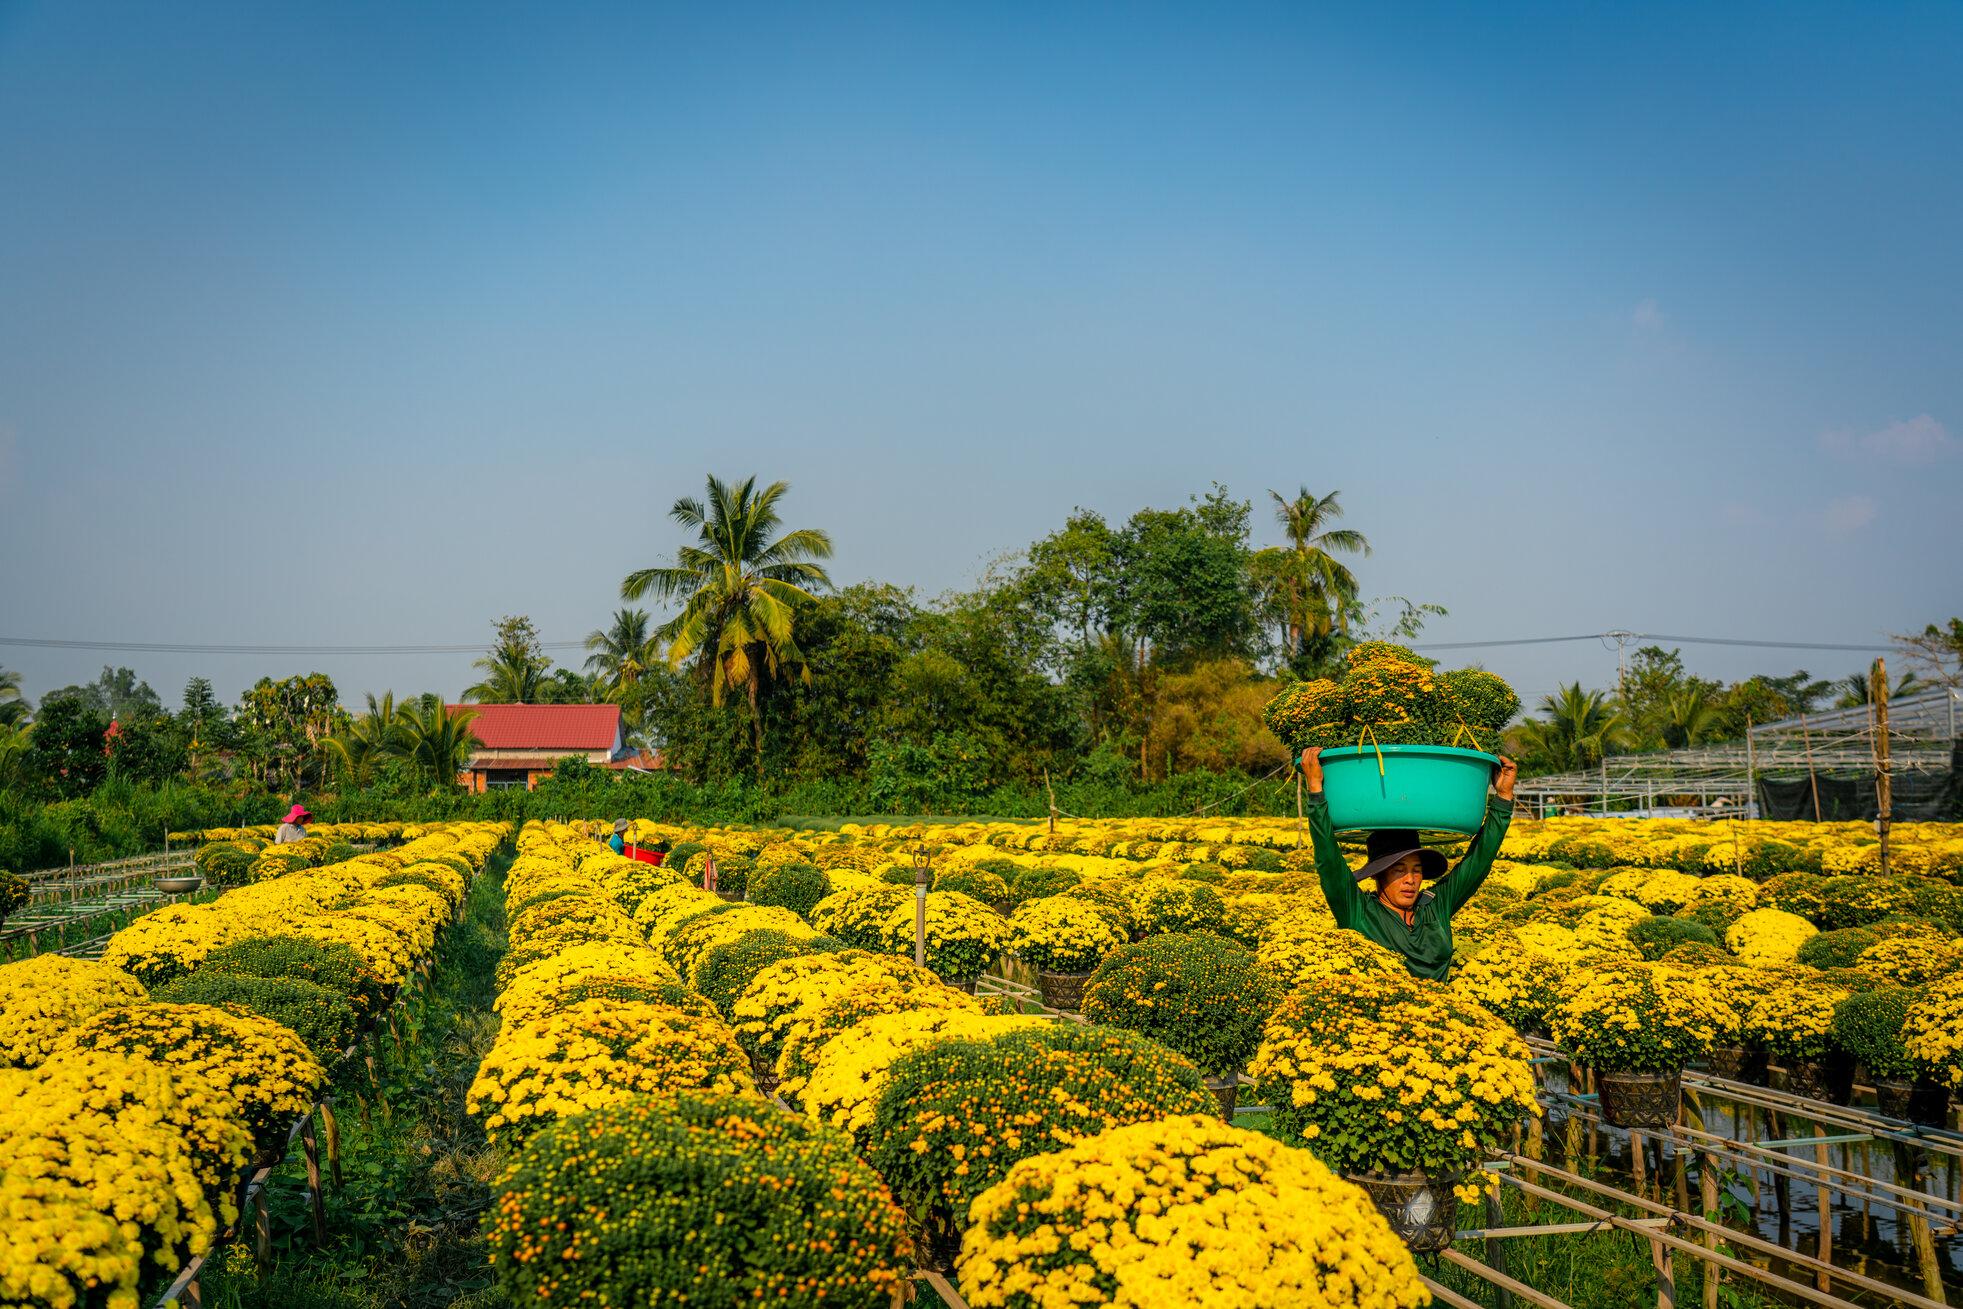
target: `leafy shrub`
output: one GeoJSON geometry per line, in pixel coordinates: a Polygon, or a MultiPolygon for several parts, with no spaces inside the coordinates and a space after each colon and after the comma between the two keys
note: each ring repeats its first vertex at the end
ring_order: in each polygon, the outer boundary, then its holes
{"type": "Polygon", "coordinates": [[[1341,740],[1344,712],[1340,690],[1336,682],[1325,677],[1292,682],[1267,702],[1262,711],[1263,721],[1272,733],[1295,753],[1313,745],[1336,743],[1341,740]]]}
{"type": "Polygon", "coordinates": [[[895,1300],[913,1265],[905,1218],[876,1176],[854,1156],[848,1137],[753,1098],[688,1092],[618,1104],[563,1121],[526,1141],[494,1184],[504,1200],[493,1207],[487,1233],[497,1279],[513,1304],[793,1303],[802,1306],[875,1306],[895,1300]]]}
{"type": "Polygon", "coordinates": [[[237,1006],[278,1023],[293,1031],[324,1066],[336,1063],[357,1033],[358,1018],[347,996],[325,986],[294,978],[268,977],[211,971],[201,968],[152,992],[154,1001],[191,1005],[237,1006]]]}
{"type": "Polygon", "coordinates": [[[1001,875],[976,866],[955,868],[937,875],[933,884],[933,889],[963,893],[977,900],[998,907],[1011,903],[1012,895],[1008,884],[1001,875]]]}
{"type": "Polygon", "coordinates": [[[707,847],[699,842],[685,841],[674,845],[664,858],[663,866],[685,871],[690,860],[697,855],[707,853],[707,847]]]}
{"type": "Polygon", "coordinates": [[[1146,1038],[1112,1029],[1060,1023],[1038,1029],[1012,1031],[985,1041],[950,1041],[910,1052],[894,1063],[874,1114],[867,1156],[908,1211],[920,1219],[943,1250],[961,1226],[976,1195],[998,1182],[1014,1163],[1116,1126],[1182,1114],[1217,1114],[1218,1106],[1192,1064],[1146,1038]]]}
{"type": "Polygon", "coordinates": [[[1199,931],[1221,933],[1225,922],[1225,904],[1219,893],[1206,884],[1153,878],[1144,884],[1139,908],[1141,924],[1147,934],[1180,933],[1199,931]]]}
{"type": "Polygon", "coordinates": [[[750,886],[749,897],[752,903],[765,906],[777,906],[789,909],[802,917],[808,917],[812,908],[832,890],[831,880],[823,871],[808,863],[790,863],[771,869],[759,870],[750,886]]]}
{"type": "Polygon", "coordinates": [[[1822,932],[1804,942],[1799,948],[1795,957],[1796,962],[1813,968],[1826,969],[1852,967],[1857,957],[1866,949],[1882,940],[1882,933],[1867,927],[1838,929],[1822,932]]]}
{"type": "Polygon", "coordinates": [[[1262,1027],[1281,997],[1276,979],[1258,964],[1254,952],[1212,934],[1164,934],[1117,947],[1099,964],[1085,990],[1084,1015],[1088,1021],[1149,1036],[1210,1074],[1223,1074],[1243,1066],[1261,1042],[1262,1027]]]}
{"type": "Polygon", "coordinates": [[[1821,889],[1823,904],[1820,921],[1828,928],[1845,928],[1866,925],[1894,915],[1914,911],[1917,893],[1910,879],[1898,877],[1883,878],[1875,875],[1860,874],[1836,876],[1826,879],[1821,889]]]}
{"type": "Polygon", "coordinates": [[[9,916],[27,904],[29,897],[29,888],[25,879],[4,869],[0,869],[0,925],[4,923],[9,916]]]}
{"type": "MultiPolygon", "coordinates": [[[[913,866],[896,864],[882,869],[878,875],[879,880],[888,884],[902,886],[911,888],[917,884],[917,872],[913,866]]],[[[930,870],[929,877],[930,889],[936,879],[930,870]]]]}
{"type": "Polygon", "coordinates": [[[1496,752],[1500,744],[1500,733],[1520,710],[1521,702],[1513,688],[1497,675],[1478,669],[1460,669],[1444,673],[1436,679],[1435,732],[1441,740],[1491,752],[1496,752]]]}
{"type": "Polygon", "coordinates": [[[1697,903],[1673,915],[1682,920],[1698,923],[1712,930],[1716,934],[1723,934],[1748,911],[1748,907],[1727,899],[1717,899],[1697,903]]]}
{"type": "Polygon", "coordinates": [[[1793,871],[1779,874],[1765,881],[1760,888],[1760,903],[1808,918],[1816,924],[1820,922],[1825,908],[1823,889],[1827,879],[1814,872],[1793,871]]]}
{"type": "Polygon", "coordinates": [[[1652,916],[1634,924],[1628,931],[1628,937],[1638,948],[1646,960],[1657,960],[1678,946],[1691,943],[1718,945],[1718,934],[1704,923],[1689,919],[1661,916],[1652,916]]]}
{"type": "Polygon", "coordinates": [[[1028,866],[1016,866],[1015,874],[1007,879],[1012,898],[1017,906],[1029,900],[1061,894],[1079,885],[1083,879],[1078,873],[1063,867],[1039,864],[1028,866]]]}
{"type": "Polygon", "coordinates": [[[1903,1043],[1903,1026],[1920,993],[1905,987],[1887,987],[1847,997],[1835,1007],[1831,1032],[1834,1045],[1863,1062],[1874,1077],[1892,1079],[1913,1079],[1925,1071],[1908,1053],[1903,1043]]]}
{"type": "Polygon", "coordinates": [[[1670,1072],[1703,1058],[1732,1026],[1733,1016],[1691,973],[1669,965],[1619,961],[1611,966],[1575,970],[1569,974],[1551,1021],[1555,1042],[1578,1061],[1605,1071],[1670,1072]]]}
{"type": "Polygon", "coordinates": [[[195,865],[211,885],[223,887],[244,884],[249,878],[251,869],[257,857],[255,853],[228,842],[209,843],[200,848],[195,857],[195,865]]]}
{"type": "Polygon", "coordinates": [[[746,933],[736,940],[712,947],[699,963],[696,976],[697,988],[727,1020],[733,1021],[733,1005],[759,972],[782,960],[806,954],[834,952],[845,947],[834,937],[822,936],[809,940],[798,940],[778,930],[760,929],[746,933]]]}
{"type": "Polygon", "coordinates": [[[1248,1069],[1264,1102],[1272,1105],[1282,1140],[1305,1145],[1332,1168],[1347,1174],[1420,1170],[1438,1179],[1459,1176],[1509,1139],[1523,1118],[1537,1111],[1530,1051],[1518,1034],[1493,1013],[1443,984],[1405,975],[1386,975],[1361,986],[1340,975],[1315,979],[1291,992],[1265,1026],[1263,1040],[1248,1069]]]}
{"type": "Polygon", "coordinates": [[[387,992],[380,978],[364,964],[350,945],[307,937],[281,935],[251,938],[220,948],[209,955],[197,966],[200,973],[301,980],[319,985],[346,997],[358,1017],[379,1012],[387,992]]]}
{"type": "Polygon", "coordinates": [[[1056,896],[1027,902],[1011,917],[1008,949],[1038,969],[1064,973],[1089,973],[1108,952],[1125,943],[1126,937],[1089,903],[1070,897],[1056,896]]]}

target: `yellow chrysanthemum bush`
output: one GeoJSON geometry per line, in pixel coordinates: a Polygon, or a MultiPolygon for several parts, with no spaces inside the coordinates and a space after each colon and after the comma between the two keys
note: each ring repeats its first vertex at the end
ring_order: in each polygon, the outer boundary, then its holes
{"type": "Polygon", "coordinates": [[[686,920],[655,942],[665,959],[690,984],[697,984],[699,965],[715,947],[735,941],[748,932],[756,930],[775,930],[797,940],[809,940],[818,934],[796,914],[785,908],[720,902],[717,908],[686,920]]]}
{"type": "MultiPolygon", "coordinates": [[[[925,937],[926,967],[949,984],[971,982],[997,960],[1010,935],[1009,922],[990,906],[960,892],[930,892],[926,898],[925,937]]],[[[880,925],[879,948],[889,954],[912,957],[915,943],[915,905],[910,893],[888,910],[880,925]]]]}
{"type": "Polygon", "coordinates": [[[1850,994],[1846,988],[1786,970],[1776,974],[1760,974],[1766,985],[1751,999],[1744,1012],[1743,1031],[1748,1043],[1783,1061],[1818,1059],[1830,1050],[1835,1007],[1850,994]]]}
{"type": "Polygon", "coordinates": [[[1300,915],[1277,922],[1258,948],[1258,961],[1284,986],[1308,985],[1361,974],[1367,977],[1406,975],[1408,971],[1399,956],[1356,932],[1337,927],[1332,919],[1317,916],[1300,915]]]}
{"type": "Polygon", "coordinates": [[[1905,933],[1883,939],[1859,952],[1853,963],[1854,968],[1900,985],[1922,985],[1963,970],[1963,943],[1931,934],[1905,933]]]}
{"type": "Polygon", "coordinates": [[[1009,919],[1008,949],[1029,965],[1057,973],[1090,973],[1111,952],[1126,943],[1127,938],[1106,916],[1084,900],[1059,895],[1027,901],[1009,919]]]}
{"type": "Polygon", "coordinates": [[[1265,1026],[1263,1041],[1248,1069],[1286,1138],[1302,1142],[1338,1171],[1353,1176],[1421,1173],[1433,1181],[1458,1183],[1462,1199],[1479,1190],[1458,1180],[1507,1142],[1524,1118],[1539,1113],[1529,1049],[1513,1029],[1489,1011],[1440,983],[1408,976],[1311,982],[1291,992],[1265,1026]]]}
{"type": "Polygon", "coordinates": [[[1802,945],[1819,930],[1799,915],[1774,908],[1752,909],[1732,923],[1725,931],[1725,944],[1746,963],[1761,967],[1791,963],[1802,945]]]}
{"type": "Polygon", "coordinates": [[[146,1059],[93,1051],[79,1057],[58,1055],[33,1072],[0,1069],[0,1227],[0,1304],[69,1309],[138,1309],[144,1287],[180,1269],[185,1259],[208,1252],[220,1227],[237,1215],[226,1192],[249,1153],[250,1136],[235,1101],[204,1077],[180,1074],[146,1059]]]}
{"type": "Polygon", "coordinates": [[[755,1087],[746,1058],[721,1020],[662,1004],[590,998],[502,1030],[482,1062],[466,1097],[466,1109],[481,1119],[492,1142],[505,1145],[557,1119],[624,1102],[636,1096],[688,1089],[754,1094],[755,1087]]]}
{"type": "Polygon", "coordinates": [[[908,961],[860,950],[846,950],[820,954],[795,956],[775,963],[758,972],[732,1006],[736,1039],[760,1072],[773,1072],[787,1039],[836,999],[860,987],[923,989],[941,986],[938,979],[908,961]]]}
{"type": "Polygon", "coordinates": [[[802,1108],[804,1088],[832,1042],[845,1031],[871,1018],[894,1013],[928,1014],[939,1010],[980,1015],[983,1011],[981,1002],[961,990],[943,985],[908,985],[882,978],[866,978],[838,996],[808,1011],[804,1017],[790,1025],[774,1067],[777,1095],[793,1108],[802,1108]]]}
{"type": "Polygon", "coordinates": [[[880,885],[840,888],[816,903],[809,913],[810,924],[819,932],[836,938],[857,949],[876,952],[886,949],[886,921],[900,908],[911,914],[913,892],[910,888],[894,885],[880,885]]]}
{"type": "Polygon", "coordinates": [[[1560,1047],[1579,1062],[1609,1072],[1670,1073],[1707,1056],[1734,1020],[1724,1005],[1713,998],[1693,972],[1668,965],[1633,961],[1619,961],[1599,967],[1575,969],[1568,975],[1552,1017],[1552,1035],[1560,1047]]]}
{"type": "Polygon", "coordinates": [[[905,1217],[843,1135],[759,1100],[695,1092],[627,1100],[568,1119],[536,1134],[515,1151],[493,1187],[498,1196],[485,1225],[495,1277],[512,1303],[539,1306],[771,1303],[820,1309],[896,1304],[913,1268],[905,1217]]]}
{"type": "Polygon", "coordinates": [[[1501,933],[1472,956],[1452,979],[1453,987],[1523,1031],[1546,1032],[1570,965],[1533,947],[1515,931],[1501,933]]]}
{"type": "Polygon", "coordinates": [[[1205,1074],[1219,1076],[1236,1072],[1252,1057],[1261,1040],[1264,1024],[1281,1000],[1281,987],[1270,971],[1245,947],[1209,933],[1159,935],[1117,948],[1103,960],[1085,988],[1083,1012],[1088,1021],[1149,1036],[1194,1063],[1205,1074]]]}
{"type": "Polygon", "coordinates": [[[105,964],[46,953],[0,967],[0,1067],[33,1068],[41,1063],[64,1033],[94,1013],[143,1001],[147,996],[144,986],[131,975],[105,964]]]}
{"type": "Polygon", "coordinates": [[[958,1265],[962,1294],[975,1309],[1070,1309],[1088,1303],[1140,1306],[1231,1305],[1254,1309],[1411,1309],[1429,1302],[1412,1257],[1362,1191],[1338,1177],[1310,1153],[1203,1116],[1181,1116],[1113,1128],[1061,1150],[1022,1160],[975,1200],[958,1265]]]}
{"type": "Polygon", "coordinates": [[[1953,975],[1931,985],[1909,1010],[1900,1035],[1908,1055],[1930,1069],[1953,1090],[1963,1090],[1963,975],[1953,975]]]}
{"type": "Polygon", "coordinates": [[[904,1055],[890,1068],[867,1135],[867,1156],[923,1230],[930,1250],[944,1260],[952,1256],[975,1196],[1000,1180],[1017,1161],[1063,1147],[1114,1126],[1218,1111],[1193,1065],[1153,1042],[1131,1033],[1071,1023],[1053,1023],[983,1039],[940,1041],[904,1055]]]}
{"type": "Polygon", "coordinates": [[[858,1021],[818,1048],[816,1062],[801,1091],[804,1112],[852,1135],[861,1149],[865,1148],[875,1111],[892,1066],[905,1054],[943,1040],[984,1040],[1009,1031],[1042,1028],[1049,1020],[1034,1016],[989,1014],[978,1003],[970,1008],[918,1007],[883,1013],[858,1021]]]}
{"type": "Polygon", "coordinates": [[[86,1058],[103,1053],[126,1054],[148,1059],[187,1076],[200,1077],[227,1090],[235,1100],[262,1160],[282,1154],[292,1122],[309,1109],[327,1080],[324,1068],[295,1033],[280,1024],[254,1014],[204,1005],[149,1003],[102,1011],[67,1032],[49,1056],[86,1058]]]}

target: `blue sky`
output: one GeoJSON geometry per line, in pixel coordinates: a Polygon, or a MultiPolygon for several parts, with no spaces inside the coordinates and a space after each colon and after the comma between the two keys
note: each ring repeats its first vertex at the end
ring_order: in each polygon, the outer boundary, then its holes
{"type": "MultiPolygon", "coordinates": [[[[550,639],[575,639],[605,619],[625,571],[666,557],[680,538],[663,511],[708,471],[791,480],[790,519],[834,533],[838,579],[884,578],[940,592],[1089,505],[1117,517],[1223,483],[1241,495],[1334,487],[1378,551],[1360,570],[1366,590],[1446,604],[1431,638],[1470,641],[1609,629],[1858,644],[1963,610],[1956,528],[1963,446],[1963,7],[1904,6],[657,6],[0,4],[0,635],[137,641],[283,644],[475,641],[498,613],[530,612],[550,639]]],[[[198,670],[229,696],[259,674],[324,669],[345,691],[461,687],[468,656],[238,657],[126,656],[169,699],[198,670]]],[[[1613,652],[1566,645],[1486,654],[1532,697],[1569,678],[1612,680],[1613,652]]],[[[1860,655],[1686,649],[1697,672],[1849,671],[1860,655]]],[[[91,674],[112,655],[1,648],[33,693],[91,674]]]]}

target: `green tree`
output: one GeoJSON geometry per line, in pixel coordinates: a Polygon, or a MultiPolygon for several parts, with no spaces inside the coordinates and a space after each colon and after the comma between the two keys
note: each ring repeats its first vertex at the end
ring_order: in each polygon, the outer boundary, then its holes
{"type": "Polygon", "coordinates": [[[799,607],[814,600],[813,591],[830,587],[830,579],[818,561],[832,557],[830,536],[817,529],[799,529],[776,535],[781,522],[777,507],[790,485],[779,480],[758,492],[754,477],[732,485],[710,475],[706,482],[707,502],[683,496],[672,505],[670,518],[697,534],[696,543],[682,546],[673,565],[635,570],[622,583],[622,598],[633,602],[647,596],[684,602],[680,613],[657,630],[656,637],[667,644],[670,664],[678,667],[693,658],[712,705],[719,707],[729,687],[742,688],[749,702],[754,761],[759,782],[764,770],[762,691],[785,668],[797,667],[808,677],[796,640],[795,625],[799,607]]]}
{"type": "Polygon", "coordinates": [[[22,768],[31,784],[48,793],[64,798],[82,797],[94,789],[107,775],[108,757],[104,740],[110,719],[85,693],[71,691],[44,696],[32,728],[22,768]]]}
{"type": "Polygon", "coordinates": [[[21,690],[22,679],[20,672],[0,667],[0,728],[12,728],[22,724],[31,714],[31,705],[24,697],[21,690]]]}
{"type": "Polygon", "coordinates": [[[651,635],[649,614],[644,610],[623,608],[616,611],[608,628],[592,630],[584,642],[589,653],[583,667],[597,680],[611,702],[624,704],[633,697],[634,689],[649,666],[659,657],[651,635]]]}
{"type": "Polygon", "coordinates": [[[1572,771],[1598,765],[1607,753],[1625,747],[1628,736],[1624,713],[1605,692],[1585,690],[1576,682],[1542,698],[1539,708],[1541,718],[1529,719],[1514,730],[1522,744],[1523,765],[1537,772],[1572,771]]]}
{"type": "Polygon", "coordinates": [[[1663,742],[1670,748],[1692,747],[1711,739],[1715,734],[1719,720],[1718,710],[1701,686],[1686,686],[1671,692],[1664,708],[1663,742]]]}
{"type": "Polygon", "coordinates": [[[478,710],[462,706],[448,707],[435,695],[425,695],[402,709],[402,753],[427,785],[441,789],[455,786],[475,749],[481,744],[470,725],[478,715],[478,710]]]}
{"type": "Polygon", "coordinates": [[[504,616],[494,623],[496,637],[490,651],[472,663],[484,676],[463,692],[463,700],[487,704],[538,703],[542,687],[551,665],[535,626],[527,615],[504,616]]]}
{"type": "MultiPolygon", "coordinates": [[[[1873,699],[1870,673],[1856,672],[1839,679],[1834,685],[1838,693],[1835,702],[1836,709],[1856,708],[1869,705],[1873,699]]],[[[1903,673],[1889,692],[1890,701],[1928,689],[1918,679],[1914,670],[1903,673]]]]}
{"type": "Polygon", "coordinates": [[[1359,595],[1358,580],[1336,554],[1371,555],[1372,547],[1361,532],[1331,525],[1343,515],[1339,490],[1317,498],[1303,486],[1292,499],[1270,489],[1276,519],[1289,543],[1263,566],[1263,572],[1272,579],[1277,606],[1287,619],[1286,658],[1299,656],[1310,637],[1329,635],[1332,625],[1347,636],[1349,611],[1359,595]]]}
{"type": "Polygon", "coordinates": [[[46,698],[78,696],[109,719],[124,720],[152,717],[162,712],[161,701],[152,688],[127,667],[104,665],[96,680],[51,691],[46,698]]]}
{"type": "Polygon", "coordinates": [[[368,785],[381,765],[388,759],[405,756],[409,749],[407,707],[396,704],[391,690],[378,699],[372,692],[366,695],[366,712],[352,721],[345,729],[325,741],[322,746],[336,773],[346,784],[359,789],[368,785]]]}
{"type": "Polygon", "coordinates": [[[276,680],[263,677],[243,694],[236,718],[242,735],[241,752],[263,781],[283,781],[289,789],[298,789],[302,776],[319,774],[320,744],[344,724],[347,717],[338,704],[338,693],[331,678],[319,672],[276,680]]]}
{"type": "Polygon", "coordinates": [[[1953,617],[1942,625],[1931,623],[1921,632],[1892,636],[1909,663],[1911,672],[1917,674],[1926,682],[1956,690],[1963,690],[1963,618],[1953,617]]]}

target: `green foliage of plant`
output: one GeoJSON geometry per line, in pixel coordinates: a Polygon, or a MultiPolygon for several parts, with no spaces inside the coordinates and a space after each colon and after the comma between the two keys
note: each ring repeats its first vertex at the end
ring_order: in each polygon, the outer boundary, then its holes
{"type": "Polygon", "coordinates": [[[998,874],[977,866],[952,869],[937,875],[934,881],[934,889],[959,892],[999,908],[1012,902],[1012,894],[1008,883],[998,874]]]}
{"type": "Polygon", "coordinates": [[[331,1068],[353,1040],[360,1022],[348,996],[325,986],[296,978],[258,976],[198,969],[150,993],[154,1002],[239,1007],[284,1025],[298,1035],[322,1064],[331,1068]]]}
{"type": "Polygon", "coordinates": [[[1082,883],[1081,875],[1072,870],[1055,865],[1038,864],[1034,865],[1016,865],[1014,874],[1007,879],[1011,898],[1017,906],[1030,900],[1064,893],[1082,883]]]}
{"type": "Polygon", "coordinates": [[[692,1093],[631,1101],[567,1119],[529,1138],[494,1183],[503,1198],[486,1223],[496,1277],[512,1303],[652,1304],[674,1302],[884,1306],[912,1270],[905,1218],[844,1135],[754,1098],[692,1093]]]}
{"type": "Polygon", "coordinates": [[[870,1130],[867,1156],[904,1206],[942,1240],[958,1229],[975,1196],[1000,1179],[1015,1162],[1115,1126],[1178,1114],[1217,1114],[1218,1107],[1193,1064],[1145,1037],[1109,1028],[1060,1023],[1036,1029],[1010,1032],[986,1041],[949,1041],[911,1052],[893,1063],[870,1130]]]}
{"type": "Polygon", "coordinates": [[[757,872],[751,881],[748,898],[754,904],[786,907],[801,916],[807,916],[814,905],[832,891],[830,878],[820,869],[808,863],[793,863],[757,872]]]}
{"type": "Polygon", "coordinates": [[[1905,1051],[1901,1033],[1909,1008],[1920,998],[1917,990],[1901,987],[1884,987],[1849,996],[1835,1007],[1831,1039],[1844,1052],[1863,1061],[1874,1077],[1911,1080],[1925,1072],[1905,1051]]]}
{"type": "Polygon", "coordinates": [[[1767,878],[1760,886],[1759,902],[1761,906],[1768,905],[1806,918],[1819,925],[1825,908],[1824,887],[1827,879],[1816,873],[1805,871],[1790,871],[1767,878]]]}
{"type": "Polygon", "coordinates": [[[1821,889],[1823,904],[1820,923],[1827,928],[1836,929],[1866,925],[1891,916],[1915,911],[1918,895],[1912,879],[1901,877],[1884,878],[1873,874],[1855,874],[1827,878],[1821,889]]]}
{"type": "Polygon", "coordinates": [[[257,858],[257,852],[229,842],[214,842],[201,846],[194,858],[196,867],[211,885],[221,887],[240,885],[246,881],[257,858]]]}
{"type": "Polygon", "coordinates": [[[26,880],[4,869],[0,869],[0,925],[4,923],[9,916],[27,904],[29,899],[29,889],[26,880]]]}
{"type": "Polygon", "coordinates": [[[664,866],[686,871],[689,863],[695,856],[706,853],[707,847],[697,842],[685,841],[674,845],[664,858],[664,866]]]}
{"type": "Polygon", "coordinates": [[[1747,912],[1747,908],[1735,900],[1727,899],[1713,899],[1688,907],[1673,916],[1680,920],[1700,924],[1708,928],[1720,937],[1731,924],[1747,912]]]}
{"type": "Polygon", "coordinates": [[[1276,979],[1260,966],[1251,950],[1209,933],[1171,933],[1116,948],[1098,966],[1086,987],[1083,1012],[1088,1021],[1139,1033],[1180,1054],[1206,1072],[1217,1075],[1242,1067],[1261,1042],[1262,1026],[1280,999],[1281,989],[1276,979]]]}
{"type": "Polygon", "coordinates": [[[1158,879],[1148,885],[1139,907],[1139,918],[1142,929],[1148,934],[1202,932],[1223,933],[1225,924],[1225,902],[1217,891],[1204,883],[1158,879]]]}
{"type": "Polygon", "coordinates": [[[1647,960],[1657,960],[1679,946],[1690,944],[1702,944],[1719,948],[1719,936],[1712,927],[1700,921],[1664,916],[1652,916],[1634,924],[1626,933],[1647,960]]]}
{"type": "Polygon", "coordinates": [[[1819,969],[1851,968],[1859,954],[1882,939],[1883,934],[1869,927],[1854,927],[1825,931],[1807,939],[1798,949],[1795,962],[1819,969]]]}
{"type": "Polygon", "coordinates": [[[712,947],[699,963],[696,985],[728,1022],[733,1020],[733,1004],[753,979],[766,968],[784,959],[806,954],[826,952],[844,948],[844,943],[830,937],[820,937],[813,940],[799,940],[775,929],[759,929],[745,933],[733,941],[712,947]]]}
{"type": "Polygon", "coordinates": [[[197,966],[200,973],[301,980],[319,985],[346,997],[359,1016],[379,1012],[387,991],[380,979],[365,967],[351,946],[301,937],[277,935],[251,938],[217,949],[197,966]]]}
{"type": "Polygon", "coordinates": [[[1481,669],[1459,669],[1438,676],[1434,709],[1436,731],[1448,742],[1497,754],[1500,743],[1500,733],[1520,711],[1521,703],[1517,694],[1510,685],[1496,675],[1481,669]]]}

